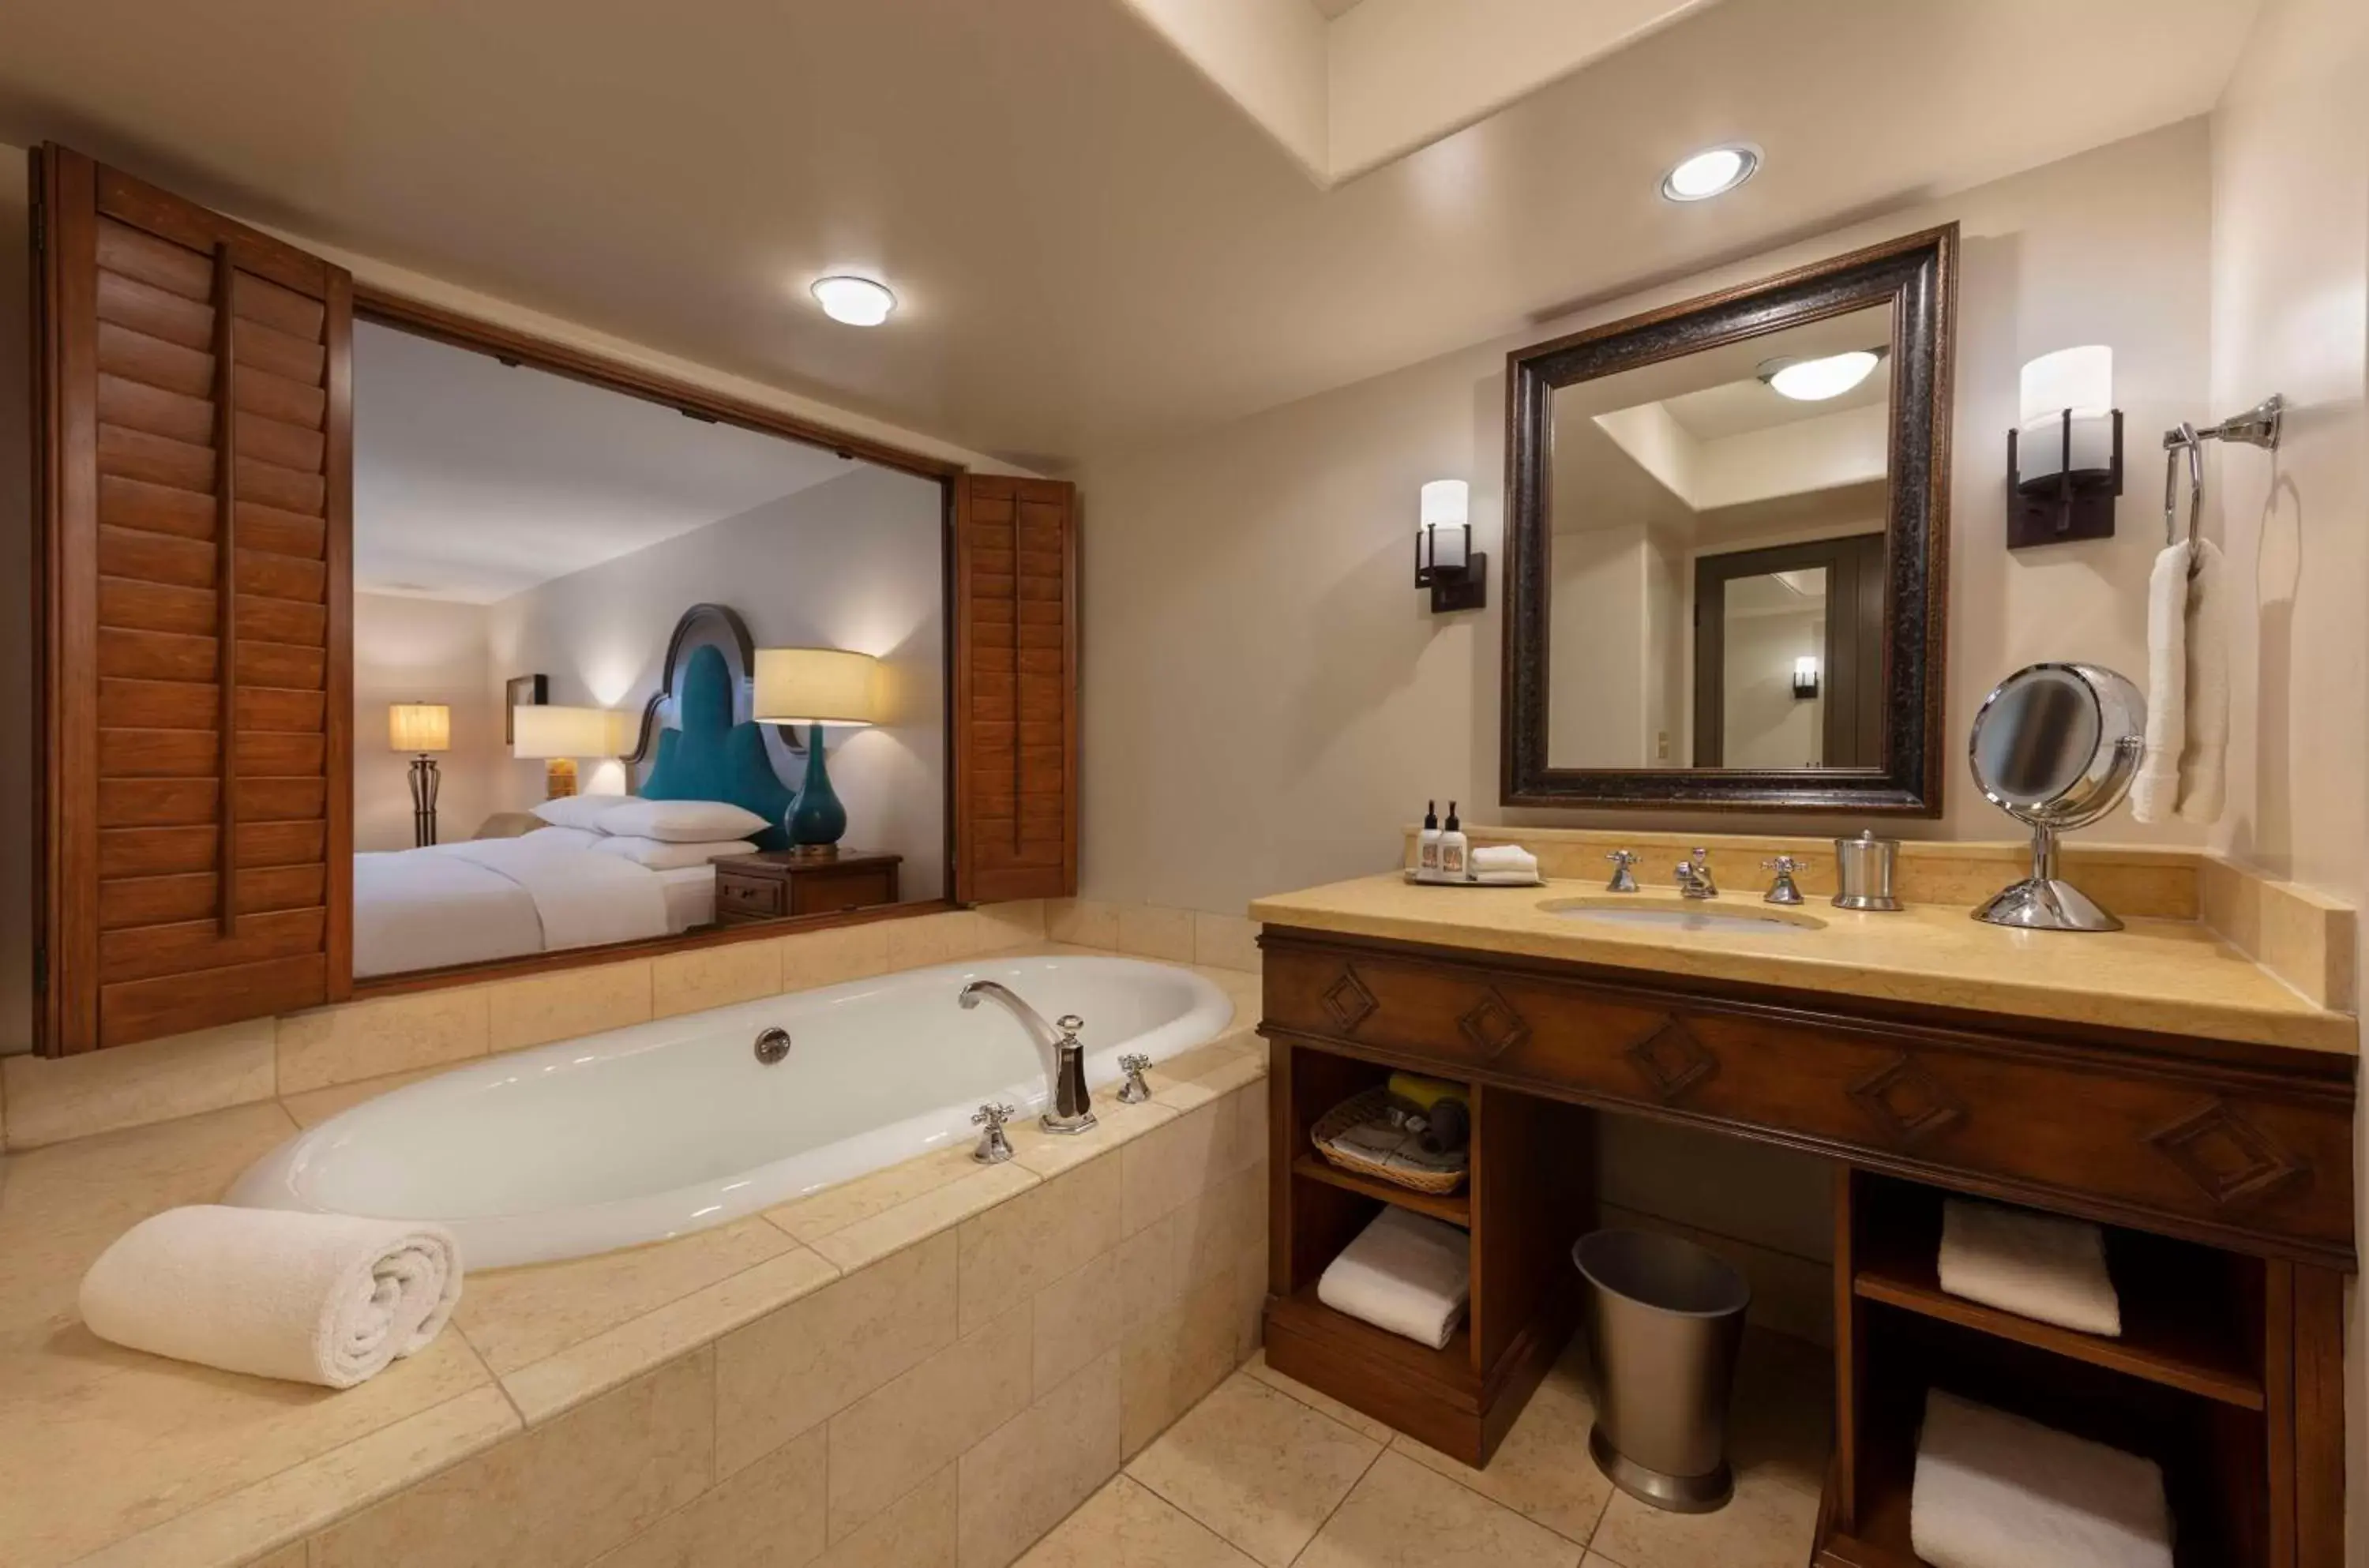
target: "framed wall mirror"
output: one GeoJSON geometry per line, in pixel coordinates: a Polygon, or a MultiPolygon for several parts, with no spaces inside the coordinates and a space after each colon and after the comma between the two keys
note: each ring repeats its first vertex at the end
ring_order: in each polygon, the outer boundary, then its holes
{"type": "Polygon", "coordinates": [[[1515,351],[1508,361],[1508,500],[1502,799],[1505,805],[1827,810],[1936,816],[1941,811],[1951,343],[1956,229],[1929,231],[1722,293],[1515,351]]]}

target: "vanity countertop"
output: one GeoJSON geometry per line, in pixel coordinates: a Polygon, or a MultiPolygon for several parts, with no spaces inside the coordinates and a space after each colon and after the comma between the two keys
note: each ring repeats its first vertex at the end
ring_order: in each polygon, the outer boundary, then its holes
{"type": "Polygon", "coordinates": [[[1550,880],[1543,887],[1419,887],[1395,872],[1265,898],[1251,904],[1250,918],[1265,924],[1985,1013],[2358,1055],[2355,1017],[2317,1005],[2200,922],[2139,918],[2119,933],[2077,934],[2018,931],[1975,921],[1964,906],[1912,905],[1895,913],[1852,913],[1817,898],[1795,910],[1774,910],[1749,893],[1683,903],[1665,891],[1607,898],[1600,882],[1550,880]],[[1802,919],[1816,928],[1735,933],[1630,927],[1551,911],[1574,903],[1802,919]]]}

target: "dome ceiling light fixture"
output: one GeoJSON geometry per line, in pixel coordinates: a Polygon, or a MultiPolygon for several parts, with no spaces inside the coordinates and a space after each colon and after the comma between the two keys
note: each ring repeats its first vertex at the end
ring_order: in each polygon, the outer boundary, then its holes
{"type": "Polygon", "coordinates": [[[1660,192],[1665,199],[1677,203],[1706,200],[1733,190],[1755,176],[1763,160],[1759,149],[1747,143],[1738,143],[1711,147],[1689,155],[1671,168],[1661,182],[1660,192]]]}
{"type": "Polygon", "coordinates": [[[1796,401],[1825,401],[1843,395],[1860,385],[1885,357],[1881,349],[1856,349],[1827,356],[1805,359],[1780,358],[1762,362],[1756,375],[1779,395],[1796,401]]]}
{"type": "Polygon", "coordinates": [[[853,275],[831,275],[816,280],[809,290],[827,315],[838,322],[857,326],[875,326],[886,322],[897,304],[896,297],[886,286],[875,280],[853,275]]]}

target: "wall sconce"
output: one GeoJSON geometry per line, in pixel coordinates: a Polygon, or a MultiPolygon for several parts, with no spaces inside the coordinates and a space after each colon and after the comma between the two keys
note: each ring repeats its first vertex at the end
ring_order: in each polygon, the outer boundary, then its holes
{"type": "Polygon", "coordinates": [[[1820,660],[1814,654],[1796,657],[1792,669],[1791,684],[1793,696],[1798,700],[1815,699],[1819,693],[1820,673],[1820,660]]]}
{"type": "Polygon", "coordinates": [[[2114,533],[2114,504],[2123,488],[2123,416],[2112,405],[2112,351],[2108,346],[2091,345],[2055,351],[2025,363],[2020,373],[2020,426],[2009,434],[2008,546],[2012,549],[2086,539],[2109,538],[2114,533]]]}
{"type": "Polygon", "coordinates": [[[1419,521],[1415,563],[1415,587],[1430,589],[1432,612],[1474,610],[1485,607],[1486,555],[1471,549],[1471,532],[1469,521],[1469,485],[1463,480],[1427,481],[1421,488],[1419,521]]]}

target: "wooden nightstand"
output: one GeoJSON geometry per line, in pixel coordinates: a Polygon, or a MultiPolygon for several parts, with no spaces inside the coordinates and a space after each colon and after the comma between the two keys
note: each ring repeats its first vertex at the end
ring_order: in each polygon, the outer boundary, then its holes
{"type": "Polygon", "coordinates": [[[898,902],[899,853],[843,850],[830,857],[785,852],[764,852],[716,860],[715,918],[720,925],[825,912],[898,902]]]}

